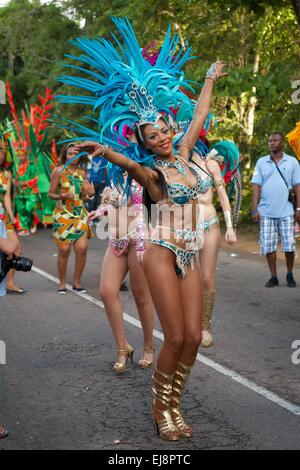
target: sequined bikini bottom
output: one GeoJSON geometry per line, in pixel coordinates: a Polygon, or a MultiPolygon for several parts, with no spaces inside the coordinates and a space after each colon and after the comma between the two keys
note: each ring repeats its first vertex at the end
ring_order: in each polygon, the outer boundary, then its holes
{"type": "Polygon", "coordinates": [[[215,216],[215,217],[207,221],[202,222],[201,225],[203,227],[204,231],[209,231],[213,225],[219,224],[219,220],[217,216],[215,216]]]}
{"type": "Polygon", "coordinates": [[[198,251],[186,250],[180,248],[174,244],[168,242],[163,240],[150,239],[149,243],[161,246],[170,249],[176,256],[176,274],[183,277],[187,274],[187,270],[190,266],[194,270],[194,264],[196,256],[198,251]]]}

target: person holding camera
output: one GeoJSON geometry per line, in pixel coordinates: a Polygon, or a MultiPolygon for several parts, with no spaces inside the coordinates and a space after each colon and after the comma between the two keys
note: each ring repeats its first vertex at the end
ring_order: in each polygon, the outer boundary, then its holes
{"type": "MultiPolygon", "coordinates": [[[[9,239],[17,243],[21,246],[17,234],[15,226],[16,224],[16,219],[13,212],[13,207],[11,196],[12,176],[10,171],[6,167],[7,148],[7,144],[4,138],[0,138],[0,218],[3,220],[7,234],[9,239]]],[[[11,269],[7,275],[7,284],[6,288],[8,294],[22,295],[28,293],[25,289],[18,287],[15,282],[15,270],[11,269]]]]}
{"type": "MultiPolygon", "coordinates": [[[[9,240],[8,241],[4,223],[0,219],[0,268],[3,260],[7,257],[18,256],[20,255],[20,251],[19,244],[14,240],[9,240]]],[[[0,298],[6,295],[6,279],[4,278],[0,284],[0,298]]],[[[0,425],[0,439],[8,436],[7,430],[0,425]]]]}
{"type": "MultiPolygon", "coordinates": [[[[17,249],[17,244],[12,241],[7,240],[7,237],[4,224],[2,220],[0,220],[0,265],[2,262],[2,258],[5,256],[9,255],[13,255],[15,250],[17,249]]],[[[3,280],[0,284],[0,298],[6,295],[6,282],[4,278],[3,280]]],[[[1,426],[0,427],[0,438],[4,438],[8,436],[8,432],[1,426]]]]}
{"type": "Polygon", "coordinates": [[[278,230],[281,238],[282,250],[285,254],[287,267],[287,274],[286,279],[288,287],[296,287],[296,283],[293,275],[293,271],[296,243],[295,245],[294,226],[295,221],[300,223],[300,166],[298,161],[293,157],[288,155],[283,152],[284,137],[282,133],[275,132],[270,135],[268,143],[270,154],[259,159],[256,165],[252,179],[253,188],[252,199],[252,213],[253,221],[260,224],[260,254],[266,256],[271,275],[271,277],[264,287],[273,287],[279,285],[276,262],[277,256],[278,230]]]}
{"type": "MultiPolygon", "coordinates": [[[[8,240],[6,231],[5,226],[2,220],[0,220],[0,271],[4,260],[8,258],[10,259],[14,256],[19,257],[21,253],[20,247],[16,240],[8,240]]],[[[0,297],[6,296],[6,277],[0,282],[0,297]]]]}

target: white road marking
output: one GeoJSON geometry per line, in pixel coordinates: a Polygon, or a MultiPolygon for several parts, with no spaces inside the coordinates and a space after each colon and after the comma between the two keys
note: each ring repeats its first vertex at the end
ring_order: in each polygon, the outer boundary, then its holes
{"type": "MultiPolygon", "coordinates": [[[[260,386],[244,377],[232,370],[198,353],[197,356],[197,360],[209,367],[252,391],[297,416],[300,416],[300,406],[293,403],[285,399],[261,386],[260,386]]],[[[67,289],[78,296],[103,309],[104,309],[104,303],[85,293],[78,293],[73,291],[71,285],[67,284],[67,289]]],[[[59,285],[59,279],[45,271],[42,270],[34,266],[31,270],[54,283],[59,285]]],[[[138,328],[142,329],[140,321],[128,314],[124,313],[124,317],[125,321],[138,328]]],[[[160,331],[154,330],[153,335],[154,337],[163,341],[164,337],[160,331]]]]}

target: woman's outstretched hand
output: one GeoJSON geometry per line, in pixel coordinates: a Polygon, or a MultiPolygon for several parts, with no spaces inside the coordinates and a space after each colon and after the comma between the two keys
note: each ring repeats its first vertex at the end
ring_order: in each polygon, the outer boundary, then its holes
{"type": "Polygon", "coordinates": [[[215,83],[218,79],[229,75],[229,73],[228,72],[224,72],[224,68],[228,65],[223,61],[217,61],[211,65],[207,72],[206,77],[207,79],[211,79],[215,81],[215,83]]]}
{"type": "Polygon", "coordinates": [[[88,222],[89,222],[97,218],[98,218],[109,215],[108,214],[108,211],[106,207],[101,207],[103,208],[98,208],[97,210],[93,211],[90,212],[88,216],[88,222]]]}
{"type": "Polygon", "coordinates": [[[89,154],[92,158],[101,155],[103,155],[104,146],[98,143],[99,142],[89,141],[85,141],[81,143],[75,143],[77,144],[73,147],[80,152],[84,150],[89,153],[89,154]]]}

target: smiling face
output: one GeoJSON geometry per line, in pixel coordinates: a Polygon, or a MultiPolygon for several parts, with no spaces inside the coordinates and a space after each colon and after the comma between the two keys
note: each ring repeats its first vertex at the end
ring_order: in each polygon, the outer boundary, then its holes
{"type": "Polygon", "coordinates": [[[172,154],[173,150],[173,137],[172,132],[170,128],[163,119],[160,119],[157,125],[148,124],[143,127],[142,132],[144,138],[143,145],[154,154],[157,156],[166,158],[172,154]]]}

